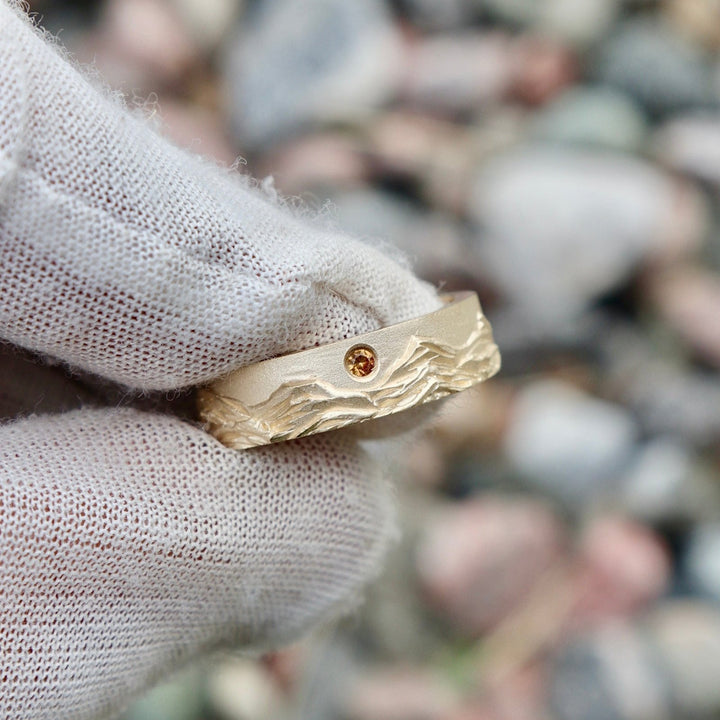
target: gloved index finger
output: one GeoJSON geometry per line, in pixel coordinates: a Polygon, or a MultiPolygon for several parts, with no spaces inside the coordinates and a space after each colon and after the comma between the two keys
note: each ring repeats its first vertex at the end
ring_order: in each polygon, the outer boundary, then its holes
{"type": "Polygon", "coordinates": [[[434,292],[376,249],[295,218],[232,174],[175,148],[113,98],[99,91],[9,6],[0,4],[0,129],[22,116],[22,137],[4,137],[0,170],[0,256],[4,271],[0,277],[0,337],[123,384],[147,390],[176,388],[204,382],[243,364],[356,334],[433,310],[438,303],[434,292]],[[8,157],[20,158],[11,169],[8,157]]]}

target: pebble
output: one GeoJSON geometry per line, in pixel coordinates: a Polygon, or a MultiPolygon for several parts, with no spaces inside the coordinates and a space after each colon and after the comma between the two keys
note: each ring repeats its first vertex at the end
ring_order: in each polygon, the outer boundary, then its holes
{"type": "Polygon", "coordinates": [[[203,711],[203,678],[196,668],[183,671],[179,676],[154,688],[151,692],[133,704],[132,708],[123,716],[123,720],[197,720],[203,711]]]}
{"type": "Polygon", "coordinates": [[[395,665],[388,667],[377,666],[359,677],[349,689],[343,716],[349,720],[445,720],[458,703],[458,693],[448,681],[424,668],[406,667],[395,665]]]}
{"type": "Polygon", "coordinates": [[[210,52],[216,49],[228,33],[230,28],[234,25],[244,8],[244,0],[169,0],[170,4],[174,7],[184,26],[191,35],[196,43],[206,52],[210,52]]]}
{"type": "Polygon", "coordinates": [[[572,50],[564,44],[550,38],[538,35],[528,35],[517,38],[513,51],[513,78],[510,90],[511,96],[531,106],[540,106],[549,101],[573,83],[579,71],[577,58],[572,50]]]}
{"type": "Polygon", "coordinates": [[[482,692],[468,693],[469,699],[454,712],[449,714],[444,720],[536,720],[547,717],[545,712],[547,679],[544,667],[539,663],[534,663],[518,669],[503,677],[501,681],[488,686],[486,678],[481,677],[479,683],[483,688],[482,692]]]}
{"type": "Polygon", "coordinates": [[[660,720],[672,717],[672,702],[666,687],[666,680],[657,665],[653,649],[639,630],[629,624],[621,623],[607,626],[578,638],[562,649],[555,662],[553,675],[550,685],[550,703],[552,716],[562,720],[660,720]]]}
{"type": "Polygon", "coordinates": [[[409,112],[388,112],[371,124],[368,133],[368,151],[376,177],[396,178],[417,186],[418,192],[424,200],[436,209],[463,216],[466,211],[472,179],[483,159],[502,149],[513,145],[523,135],[523,114],[514,109],[498,111],[488,110],[475,127],[465,128],[447,120],[409,112]]]}
{"type": "Polygon", "coordinates": [[[689,718],[710,717],[716,715],[720,707],[720,616],[717,606],[694,600],[666,602],[648,618],[647,627],[656,656],[656,661],[664,671],[665,685],[679,716],[689,718]]]}
{"type": "Polygon", "coordinates": [[[716,367],[720,367],[720,326],[717,321],[720,310],[720,274],[698,266],[678,266],[654,278],[651,286],[650,295],[655,306],[665,321],[688,346],[707,362],[716,367]]]}
{"type": "Polygon", "coordinates": [[[421,591],[417,568],[417,552],[419,539],[425,535],[429,524],[442,517],[446,510],[446,500],[420,486],[402,483],[397,490],[398,526],[401,530],[397,541],[388,551],[379,580],[368,587],[361,614],[352,620],[352,640],[371,650],[376,657],[416,666],[426,663],[444,649],[448,634],[448,628],[438,623],[436,610],[427,604],[425,594],[421,591]]]}
{"type": "Polygon", "coordinates": [[[552,380],[543,380],[530,383],[520,390],[511,409],[504,444],[504,454],[511,466],[528,482],[573,507],[584,507],[596,500],[616,492],[623,474],[631,461],[638,436],[638,429],[631,415],[623,407],[591,396],[565,383],[552,380]]]}
{"type": "Polygon", "coordinates": [[[262,666],[253,660],[241,658],[226,659],[222,664],[212,670],[208,682],[208,690],[213,707],[223,717],[247,720],[265,720],[271,717],[279,717],[283,707],[282,693],[268,671],[262,666]]]}
{"type": "Polygon", "coordinates": [[[697,601],[672,601],[664,604],[640,624],[614,623],[577,638],[563,649],[555,663],[551,689],[551,709],[558,720],[640,720],[674,718],[712,718],[720,707],[720,686],[717,681],[720,671],[720,614],[716,607],[697,601]]]}
{"type": "Polygon", "coordinates": [[[496,383],[484,383],[470,393],[462,393],[451,401],[444,404],[434,420],[431,428],[433,437],[437,439],[444,452],[449,454],[460,455],[474,451],[487,454],[496,453],[506,429],[508,414],[512,406],[514,391],[513,387],[499,379],[496,383]]]}
{"type": "Polygon", "coordinates": [[[318,198],[324,198],[341,190],[363,187],[369,178],[370,169],[368,161],[359,142],[346,134],[325,132],[306,136],[280,145],[263,156],[258,168],[258,175],[262,177],[272,176],[279,192],[287,196],[298,196],[306,197],[311,194],[318,198]]]}
{"type": "Polygon", "coordinates": [[[666,0],[665,5],[665,12],[671,22],[680,32],[694,42],[706,47],[711,50],[717,50],[720,46],[720,3],[716,0],[666,0]]]}
{"type": "Polygon", "coordinates": [[[84,45],[76,49],[79,59],[93,63],[106,81],[115,86],[124,88],[131,93],[152,93],[167,85],[174,85],[182,80],[188,71],[199,60],[199,50],[191,34],[170,5],[162,0],[109,0],[103,6],[98,31],[89,37],[84,45]]]}
{"type": "Polygon", "coordinates": [[[399,479],[412,488],[438,488],[444,480],[447,472],[446,464],[442,447],[435,439],[430,432],[420,437],[413,451],[403,460],[401,473],[399,479]]]}
{"type": "Polygon", "coordinates": [[[720,380],[716,374],[687,367],[657,342],[652,342],[648,332],[638,332],[637,326],[626,323],[613,322],[596,332],[597,346],[601,350],[602,364],[606,369],[607,381],[613,391],[632,411],[639,420],[646,435],[662,438],[671,437],[690,446],[705,447],[715,442],[720,433],[720,380]]]}
{"type": "Polygon", "coordinates": [[[705,231],[703,207],[694,190],[638,159],[597,152],[541,147],[521,147],[487,162],[479,172],[473,186],[470,210],[478,231],[477,251],[488,277],[525,316],[529,323],[551,332],[581,317],[593,300],[626,281],[644,259],[659,257],[669,258],[690,252],[699,246],[705,231]]]}
{"type": "Polygon", "coordinates": [[[616,17],[620,6],[620,0],[484,0],[484,6],[494,17],[512,25],[531,29],[541,34],[555,38],[571,45],[586,46],[598,41],[608,31],[616,17]]]}
{"type": "Polygon", "coordinates": [[[623,152],[639,152],[646,140],[647,124],[641,111],[628,96],[608,88],[571,88],[536,113],[530,131],[532,138],[540,141],[568,145],[603,148],[623,152]]]}
{"type": "Polygon", "coordinates": [[[661,116],[695,108],[706,108],[717,104],[713,88],[712,69],[703,52],[673,30],[668,24],[652,19],[641,18],[627,21],[612,34],[603,46],[593,70],[598,80],[628,94],[641,104],[654,116],[661,116]]]}
{"type": "Polygon", "coordinates": [[[636,410],[648,432],[661,435],[673,435],[697,446],[706,447],[715,443],[720,435],[720,381],[713,373],[685,371],[671,363],[659,362],[646,368],[645,373],[639,372],[635,375],[637,382],[633,387],[627,389],[629,403],[636,410]]]}
{"type": "Polygon", "coordinates": [[[709,498],[707,479],[696,467],[697,459],[687,443],[673,436],[653,438],[639,448],[624,480],[620,504],[635,517],[650,522],[686,520],[697,516],[709,498]]]}
{"type": "Polygon", "coordinates": [[[408,54],[406,76],[403,82],[403,98],[412,105],[431,108],[434,113],[445,111],[452,114],[474,111],[489,103],[498,101],[507,93],[511,80],[511,42],[505,35],[498,33],[467,33],[461,34],[431,36],[417,43],[408,54]]]}
{"type": "Polygon", "coordinates": [[[526,26],[530,24],[537,18],[538,10],[538,4],[537,0],[482,0],[483,7],[495,19],[512,26],[526,26]]]}
{"type": "Polygon", "coordinates": [[[430,601],[455,627],[472,636],[485,632],[516,608],[549,568],[563,556],[564,532],[556,517],[545,504],[527,499],[510,499],[499,497],[468,499],[448,509],[434,522],[430,524],[418,548],[417,565],[420,579],[430,601]]]}
{"type": "Polygon", "coordinates": [[[399,0],[403,10],[413,26],[426,31],[443,31],[464,29],[481,15],[484,0],[444,0],[440,3],[436,0],[399,0]]]}
{"type": "Polygon", "coordinates": [[[378,191],[359,190],[338,195],[333,199],[333,213],[339,226],[354,235],[375,243],[389,243],[407,257],[415,272],[425,279],[449,289],[459,289],[462,282],[477,275],[479,266],[468,261],[467,243],[462,229],[451,219],[437,212],[429,214],[420,210],[413,204],[390,193],[378,191]]]}
{"type": "Polygon", "coordinates": [[[543,33],[559,39],[574,46],[585,48],[592,46],[603,38],[616,20],[622,0],[544,0],[537,3],[538,13],[536,28],[543,33]]]}
{"type": "Polygon", "coordinates": [[[196,105],[176,101],[169,98],[163,98],[158,104],[162,132],[176,144],[189,150],[194,153],[211,159],[224,166],[229,167],[237,160],[237,154],[227,135],[224,127],[215,113],[196,105]]]}
{"type": "Polygon", "coordinates": [[[390,112],[379,117],[368,128],[368,150],[378,175],[414,179],[424,176],[438,165],[452,169],[445,173],[447,182],[452,179],[451,173],[467,175],[467,167],[475,158],[471,135],[465,130],[450,121],[407,112],[390,112]]]}
{"type": "Polygon", "coordinates": [[[382,0],[370,0],[360,3],[348,3],[341,0],[309,0],[300,4],[289,0],[269,0],[253,7],[232,43],[226,66],[226,77],[230,88],[231,117],[237,136],[243,146],[257,149],[317,124],[356,120],[381,105],[397,88],[402,52],[400,37],[382,0]]]}
{"type": "Polygon", "coordinates": [[[606,515],[593,520],[584,530],[580,541],[578,562],[579,566],[574,582],[577,601],[572,613],[572,624],[577,628],[586,628],[607,623],[611,620],[635,615],[648,607],[662,595],[670,583],[672,569],[669,555],[658,536],[639,522],[618,516],[606,515]]]}
{"type": "Polygon", "coordinates": [[[716,114],[693,114],[673,118],[659,129],[653,138],[653,146],[659,159],[675,169],[693,176],[714,185],[720,185],[720,117],[716,114]]]}
{"type": "Polygon", "coordinates": [[[720,523],[716,521],[698,525],[692,529],[689,536],[687,549],[684,560],[684,570],[688,580],[693,588],[703,595],[711,598],[716,601],[720,601],[720,523]]]}

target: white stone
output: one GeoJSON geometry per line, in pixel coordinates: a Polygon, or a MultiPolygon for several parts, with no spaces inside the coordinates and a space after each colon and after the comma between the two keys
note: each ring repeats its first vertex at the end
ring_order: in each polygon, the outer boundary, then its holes
{"type": "Polygon", "coordinates": [[[244,4],[244,0],[170,0],[177,10],[186,27],[198,44],[209,51],[215,48],[231,27],[238,16],[244,4]]]}
{"type": "Polygon", "coordinates": [[[482,168],[474,185],[470,209],[478,229],[478,253],[489,275],[512,303],[527,316],[528,322],[542,329],[553,330],[578,319],[594,299],[616,287],[629,277],[642,260],[652,254],[660,254],[678,245],[678,234],[687,245],[700,244],[693,230],[678,230],[678,203],[684,190],[676,181],[644,161],[607,153],[554,148],[524,147],[497,157],[482,168]]]}
{"type": "Polygon", "coordinates": [[[281,693],[268,674],[257,662],[240,657],[227,660],[213,671],[209,678],[208,689],[214,707],[225,717],[247,720],[266,720],[273,717],[279,717],[282,706],[281,693]]]}
{"type": "Polygon", "coordinates": [[[720,116],[713,114],[699,114],[675,118],[661,128],[655,136],[654,145],[659,158],[676,169],[715,184],[720,184],[720,116]]]}
{"type": "Polygon", "coordinates": [[[650,521],[695,517],[707,507],[714,507],[716,500],[706,477],[695,469],[696,459],[688,446],[680,440],[670,437],[652,439],[639,450],[624,481],[621,500],[623,506],[635,516],[650,521]]]}
{"type": "Polygon", "coordinates": [[[538,25],[540,30],[568,42],[580,45],[588,45],[598,40],[610,27],[618,14],[619,0],[545,0],[538,3],[538,25]]]}
{"type": "Polygon", "coordinates": [[[677,711],[675,717],[709,717],[717,713],[720,702],[720,615],[715,606],[697,601],[677,601],[672,603],[666,603],[654,614],[651,624],[652,640],[658,659],[666,670],[666,685],[672,694],[677,711]]]}
{"type": "Polygon", "coordinates": [[[631,416],[621,407],[590,396],[567,384],[556,381],[539,381],[528,385],[520,391],[511,410],[508,428],[504,440],[504,453],[510,463],[522,476],[569,503],[581,503],[613,492],[630,460],[639,431],[631,416]]]}

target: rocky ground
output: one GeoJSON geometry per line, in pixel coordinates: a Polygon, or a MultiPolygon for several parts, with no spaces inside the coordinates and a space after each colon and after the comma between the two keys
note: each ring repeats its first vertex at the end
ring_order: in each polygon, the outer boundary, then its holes
{"type": "Polygon", "coordinates": [[[100,2],[38,1],[31,3],[83,63],[92,61],[111,86],[121,89],[178,143],[230,166],[241,156],[250,175],[273,178],[276,190],[358,236],[399,246],[422,276],[447,289],[477,289],[503,352],[504,368],[499,378],[447,405],[397,472],[402,537],[360,613],[291,648],[259,660],[228,658],[191,669],[130,709],[126,720],[673,720],[720,718],[720,28],[718,0],[260,0],[107,0],[100,2]]]}

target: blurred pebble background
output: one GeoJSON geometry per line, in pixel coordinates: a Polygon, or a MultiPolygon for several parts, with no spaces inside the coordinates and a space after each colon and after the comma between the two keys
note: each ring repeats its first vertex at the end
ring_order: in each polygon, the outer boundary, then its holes
{"type": "Polygon", "coordinates": [[[110,86],[127,94],[175,142],[230,166],[241,156],[252,176],[274,178],[274,187],[358,236],[399,246],[422,276],[444,288],[478,290],[505,359],[502,376],[448,404],[398,471],[402,536],[360,613],[292,647],[257,660],[229,657],[191,669],[131,707],[126,720],[652,720],[720,718],[720,23],[719,0],[219,0],[33,0],[31,7],[82,63],[92,63],[110,86]]]}

